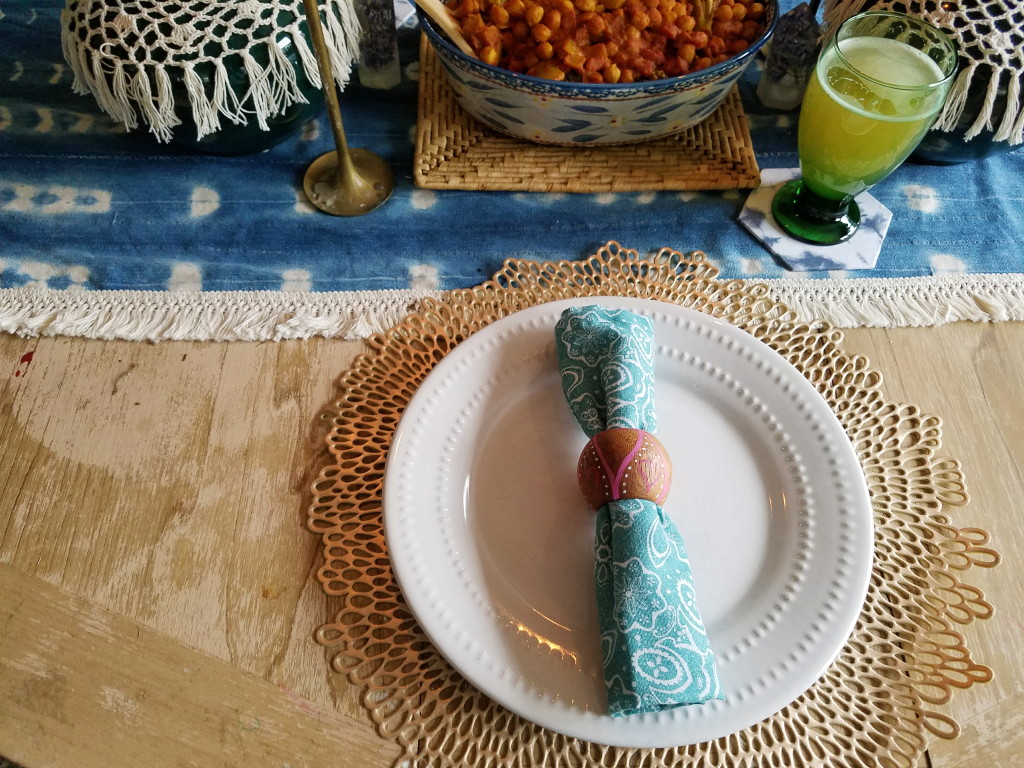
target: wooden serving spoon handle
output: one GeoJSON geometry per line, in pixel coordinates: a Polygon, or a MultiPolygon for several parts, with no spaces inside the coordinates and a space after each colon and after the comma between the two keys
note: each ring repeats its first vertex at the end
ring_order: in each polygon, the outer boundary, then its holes
{"type": "Polygon", "coordinates": [[[415,0],[418,6],[432,18],[438,25],[459,48],[464,53],[474,59],[478,58],[476,54],[462,33],[457,23],[441,0],[415,0]]]}

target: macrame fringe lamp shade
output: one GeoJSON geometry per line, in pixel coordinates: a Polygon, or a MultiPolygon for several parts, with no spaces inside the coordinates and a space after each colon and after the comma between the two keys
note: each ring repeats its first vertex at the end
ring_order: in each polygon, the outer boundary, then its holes
{"type": "Polygon", "coordinates": [[[823,11],[826,28],[830,32],[851,16],[867,10],[892,10],[927,20],[951,36],[960,51],[961,70],[957,75],[946,104],[932,129],[947,132],[955,131],[965,118],[971,118],[968,109],[973,109],[971,94],[985,92],[979,111],[962,136],[966,142],[986,131],[992,131],[994,141],[1017,145],[1024,143],[1024,102],[1021,97],[1024,86],[1024,1],[1011,0],[826,0],[823,11]],[[1000,117],[998,111],[1005,87],[1005,106],[1000,117]]]}
{"type": "MultiPolygon", "coordinates": [[[[73,91],[95,97],[101,109],[131,130],[144,123],[160,142],[176,138],[174,128],[193,122],[197,141],[230,125],[256,125],[260,131],[270,131],[275,120],[296,104],[308,104],[320,88],[321,80],[315,54],[307,37],[301,0],[176,0],[168,3],[149,0],[69,0],[62,14],[62,44],[65,57],[74,74],[73,91]]],[[[344,88],[359,51],[360,29],[351,0],[324,0],[321,16],[335,77],[344,88]]]]}

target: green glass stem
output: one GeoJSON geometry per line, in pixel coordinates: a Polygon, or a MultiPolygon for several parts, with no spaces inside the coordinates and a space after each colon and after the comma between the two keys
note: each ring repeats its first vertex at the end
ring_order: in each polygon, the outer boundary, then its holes
{"type": "Polygon", "coordinates": [[[797,240],[816,245],[834,245],[850,239],[856,232],[861,220],[859,208],[852,197],[836,200],[827,199],[815,193],[800,178],[787,183],[776,192],[772,202],[772,213],[776,221],[783,230],[797,240]]]}

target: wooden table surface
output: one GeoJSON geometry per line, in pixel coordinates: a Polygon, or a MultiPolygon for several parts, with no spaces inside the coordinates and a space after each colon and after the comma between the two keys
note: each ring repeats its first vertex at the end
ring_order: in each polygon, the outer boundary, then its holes
{"type": "MultiPolygon", "coordinates": [[[[329,669],[324,651],[311,636],[334,612],[314,576],[320,556],[318,539],[304,529],[310,483],[327,459],[319,413],[332,401],[337,378],[363,345],[329,340],[267,343],[121,343],[62,338],[26,339],[1,335],[3,390],[0,396],[0,755],[29,768],[173,766],[391,766],[400,748],[377,735],[353,688],[329,669]]],[[[974,569],[965,576],[996,605],[996,616],[963,630],[976,659],[994,668],[994,681],[958,693],[944,709],[964,727],[959,739],[933,741],[925,763],[937,768],[1013,768],[1024,764],[1024,611],[1021,601],[1024,567],[1015,554],[1024,547],[1024,324],[1000,323],[847,332],[846,350],[865,354],[882,374],[889,399],[914,404],[944,419],[943,455],[961,459],[972,498],[968,506],[951,511],[955,525],[988,529],[1004,560],[996,569],[974,569]]]]}

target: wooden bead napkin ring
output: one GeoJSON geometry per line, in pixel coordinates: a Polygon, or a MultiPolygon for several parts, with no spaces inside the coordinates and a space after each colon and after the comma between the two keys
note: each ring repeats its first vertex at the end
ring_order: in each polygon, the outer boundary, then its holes
{"type": "Polygon", "coordinates": [[[672,471],[670,459],[663,445],[650,433],[643,430],[627,428],[613,428],[595,434],[588,442],[581,453],[577,469],[577,479],[584,496],[591,507],[598,509],[613,500],[628,499],[645,499],[661,505],[670,491],[672,471]]]}

